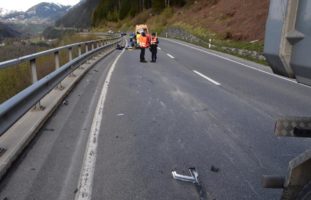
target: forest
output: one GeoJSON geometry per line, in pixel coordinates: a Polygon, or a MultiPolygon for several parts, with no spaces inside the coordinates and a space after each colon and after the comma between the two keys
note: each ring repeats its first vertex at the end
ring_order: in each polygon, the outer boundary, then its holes
{"type": "Polygon", "coordinates": [[[146,9],[152,9],[154,13],[159,13],[164,9],[167,7],[174,6],[183,6],[188,2],[191,0],[102,0],[97,7],[93,14],[93,25],[95,25],[102,21],[102,20],[113,21],[123,20],[125,18],[129,16],[132,17],[146,9]]]}

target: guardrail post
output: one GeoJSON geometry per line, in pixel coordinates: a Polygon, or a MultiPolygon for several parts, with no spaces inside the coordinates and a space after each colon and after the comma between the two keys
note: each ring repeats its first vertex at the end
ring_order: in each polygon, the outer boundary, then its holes
{"type": "MultiPolygon", "coordinates": [[[[82,45],[80,45],[82,44],[78,45],[78,56],[79,58],[82,54],[82,45]]],[[[84,69],[84,67],[82,65],[78,68],[80,69],[84,69]]]]}
{"type": "MultiPolygon", "coordinates": [[[[70,63],[73,59],[73,56],[72,47],[68,48],[68,57],[70,63]]],[[[72,74],[71,72],[69,76],[72,77],[76,77],[76,76],[73,71],[72,74]]]]}
{"type": "Polygon", "coordinates": [[[82,54],[82,52],[81,45],[79,45],[78,48],[78,52],[79,58],[82,54]]]}
{"type": "Polygon", "coordinates": [[[38,81],[37,72],[36,63],[36,59],[32,59],[31,61],[30,59],[30,63],[32,72],[32,82],[33,84],[38,81]]]}
{"type": "MultiPolygon", "coordinates": [[[[59,51],[55,51],[57,52],[54,52],[55,66],[55,70],[59,69],[60,65],[60,62],[59,51]]],[[[63,90],[64,88],[60,82],[56,88],[60,90],[63,90]]]]}
{"type": "MultiPolygon", "coordinates": [[[[32,59],[31,61],[30,59],[30,63],[32,74],[32,82],[33,84],[37,82],[38,80],[37,70],[36,63],[36,59],[32,59]]],[[[34,110],[42,110],[45,108],[41,105],[40,101],[34,106],[34,110]]]]}
{"type": "Polygon", "coordinates": [[[88,52],[88,43],[85,43],[85,51],[88,52]]]}
{"type": "Polygon", "coordinates": [[[68,50],[69,55],[68,59],[69,57],[69,62],[72,61],[73,57],[72,48],[71,46],[68,50]]]}
{"type": "Polygon", "coordinates": [[[60,62],[59,53],[57,50],[54,54],[55,62],[55,67],[56,71],[60,66],[60,62]]]}

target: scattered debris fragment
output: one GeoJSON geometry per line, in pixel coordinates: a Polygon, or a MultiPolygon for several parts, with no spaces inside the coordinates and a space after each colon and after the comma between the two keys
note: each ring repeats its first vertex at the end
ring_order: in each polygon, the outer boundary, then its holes
{"type": "Polygon", "coordinates": [[[67,106],[69,104],[68,100],[64,100],[63,103],[63,105],[67,106]]]}
{"type": "Polygon", "coordinates": [[[198,174],[195,169],[196,168],[189,168],[189,173],[190,171],[191,176],[182,175],[177,173],[176,171],[172,171],[173,178],[176,180],[187,182],[198,183],[198,174]]]}
{"type": "Polygon", "coordinates": [[[212,165],[210,170],[213,172],[218,173],[220,169],[212,165]]]}
{"type": "Polygon", "coordinates": [[[126,114],[120,113],[118,114],[116,115],[118,116],[124,116],[126,114]]]}
{"type": "Polygon", "coordinates": [[[179,174],[175,171],[172,171],[173,178],[176,180],[187,182],[190,182],[194,184],[199,195],[200,199],[201,200],[205,200],[209,199],[208,196],[209,196],[200,183],[198,177],[199,175],[195,168],[189,168],[190,176],[183,175],[179,174]]]}

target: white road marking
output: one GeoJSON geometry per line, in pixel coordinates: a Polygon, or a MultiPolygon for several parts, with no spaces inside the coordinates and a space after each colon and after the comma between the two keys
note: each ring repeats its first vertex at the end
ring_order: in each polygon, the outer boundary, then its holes
{"type": "Polygon", "coordinates": [[[115,60],[110,69],[108,73],[100,95],[100,96],[95,112],[93,119],[85,153],[84,158],[83,164],[79,180],[78,191],[75,197],[75,200],[91,200],[93,183],[95,168],[97,152],[98,140],[98,136],[99,136],[102,119],[103,111],[108,89],[112,74],[120,57],[124,53],[125,49],[118,55],[118,56],[115,60]]]}
{"type": "Polygon", "coordinates": [[[175,59],[175,57],[170,54],[167,53],[167,57],[168,56],[173,59],[175,59]]]}
{"type": "Polygon", "coordinates": [[[281,76],[271,73],[265,71],[251,66],[245,64],[234,60],[229,58],[224,57],[220,55],[210,52],[207,51],[193,46],[178,42],[177,41],[169,40],[170,41],[196,50],[207,54],[212,55],[216,57],[222,58],[223,59],[240,65],[257,71],[279,78],[290,82],[297,83],[297,81],[281,76]]]}
{"type": "Polygon", "coordinates": [[[205,79],[218,86],[220,86],[222,85],[218,82],[214,80],[199,72],[195,70],[193,70],[193,72],[205,79]]]}

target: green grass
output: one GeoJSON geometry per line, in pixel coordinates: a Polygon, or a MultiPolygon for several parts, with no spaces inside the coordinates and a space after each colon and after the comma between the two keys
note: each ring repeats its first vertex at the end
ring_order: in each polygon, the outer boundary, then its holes
{"type": "Polygon", "coordinates": [[[30,72],[31,74],[29,64],[25,63],[13,67],[12,68],[0,70],[0,102],[2,102],[9,98],[13,96],[19,91],[23,90],[31,84],[31,77],[29,76],[30,72]]]}

